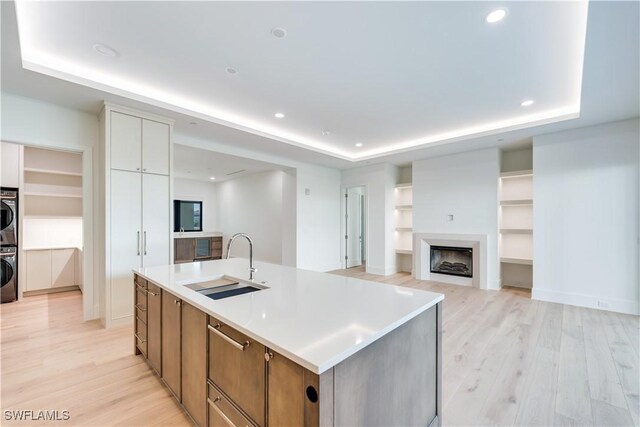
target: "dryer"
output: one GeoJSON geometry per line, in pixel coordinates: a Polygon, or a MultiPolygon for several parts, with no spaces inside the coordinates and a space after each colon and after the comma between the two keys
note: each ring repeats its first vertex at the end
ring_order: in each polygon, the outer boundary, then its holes
{"type": "Polygon", "coordinates": [[[0,206],[1,210],[0,225],[0,246],[17,246],[18,242],[18,189],[2,187],[0,190],[0,206]]]}
{"type": "Polygon", "coordinates": [[[1,282],[0,295],[0,303],[12,302],[17,300],[17,291],[18,287],[17,278],[17,273],[18,269],[17,262],[17,247],[13,246],[6,246],[4,247],[0,247],[0,278],[1,282]]]}

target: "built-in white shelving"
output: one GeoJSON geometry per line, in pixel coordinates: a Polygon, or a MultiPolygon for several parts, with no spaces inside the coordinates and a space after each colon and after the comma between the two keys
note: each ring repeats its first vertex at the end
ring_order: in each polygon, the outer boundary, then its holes
{"type": "Polygon", "coordinates": [[[399,270],[411,271],[411,264],[413,229],[413,194],[412,183],[404,182],[395,186],[395,240],[396,254],[399,256],[398,260],[399,270]]]}
{"type": "Polygon", "coordinates": [[[499,183],[499,204],[500,218],[499,223],[501,275],[502,286],[514,286],[528,288],[532,288],[533,254],[533,170],[523,170],[501,173],[499,183]]]}
{"type": "Polygon", "coordinates": [[[80,154],[29,147],[25,147],[24,156],[24,188],[25,204],[24,211],[26,217],[82,217],[82,158],[80,154]]]}

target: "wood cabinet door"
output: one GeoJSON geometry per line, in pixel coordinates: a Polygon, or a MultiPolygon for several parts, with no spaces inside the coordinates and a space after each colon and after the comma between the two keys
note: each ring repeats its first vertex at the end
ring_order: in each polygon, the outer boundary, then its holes
{"type": "Polygon", "coordinates": [[[170,155],[170,128],[168,124],[142,119],[142,171],[148,173],[163,175],[169,175],[170,155]]]}
{"type": "Polygon", "coordinates": [[[142,244],[143,266],[148,267],[154,266],[167,265],[171,263],[170,256],[171,232],[170,216],[169,177],[160,175],[142,174],[142,244]]]}
{"type": "Polygon", "coordinates": [[[56,249],[51,251],[51,267],[52,287],[57,287],[72,286],[76,284],[75,275],[75,249],[56,249]]]}
{"type": "Polygon", "coordinates": [[[218,387],[234,402],[259,426],[265,426],[265,346],[210,316],[209,339],[209,376],[213,383],[218,387]]]}
{"type": "Polygon", "coordinates": [[[161,310],[161,289],[153,284],[148,283],[147,288],[147,355],[148,361],[152,368],[161,376],[161,319],[162,315],[161,310]]]}
{"type": "Polygon", "coordinates": [[[199,426],[206,426],[207,370],[206,358],[207,352],[207,315],[198,309],[183,302],[182,311],[182,404],[199,426]]]}
{"type": "Polygon", "coordinates": [[[161,293],[162,300],[161,305],[162,318],[161,339],[162,377],[167,385],[175,395],[178,401],[181,401],[181,304],[181,300],[168,292],[162,290],[161,293]]]}
{"type": "Polygon", "coordinates": [[[111,176],[110,231],[111,229],[110,266],[111,302],[111,313],[106,314],[112,319],[117,319],[133,315],[133,294],[131,277],[132,269],[141,267],[141,241],[142,237],[141,222],[141,174],[127,171],[111,170],[111,176]]]}
{"type": "Polygon", "coordinates": [[[189,238],[178,238],[174,240],[174,263],[192,262],[195,258],[195,239],[189,238]]]}
{"type": "Polygon", "coordinates": [[[268,409],[267,407],[268,420],[267,424],[271,426],[319,426],[319,377],[296,363],[274,352],[269,351],[270,357],[267,365],[268,383],[267,395],[268,409]]]}
{"type": "Polygon", "coordinates": [[[138,117],[133,116],[116,112],[111,112],[110,135],[110,156],[111,168],[115,169],[140,172],[142,160],[142,119],[138,117]]]}
{"type": "Polygon", "coordinates": [[[29,291],[45,289],[51,288],[51,250],[32,250],[30,251],[26,251],[26,290],[29,291]]]}

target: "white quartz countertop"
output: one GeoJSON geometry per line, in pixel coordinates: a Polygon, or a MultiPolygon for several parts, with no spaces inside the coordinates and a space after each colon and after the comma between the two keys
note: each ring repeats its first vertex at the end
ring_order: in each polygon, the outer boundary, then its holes
{"type": "Polygon", "coordinates": [[[195,238],[216,237],[222,237],[222,233],[220,232],[174,232],[173,235],[174,239],[185,238],[195,238]]]}
{"type": "Polygon", "coordinates": [[[243,258],[228,259],[135,269],[138,274],[194,306],[215,317],[317,374],[324,372],[444,299],[441,294],[324,273],[315,272],[260,262],[254,262],[258,269],[253,282],[269,287],[263,290],[219,300],[213,300],[190,289],[184,285],[217,279],[224,275],[241,279],[248,279],[248,260],[243,258]]]}
{"type": "Polygon", "coordinates": [[[25,251],[29,251],[48,250],[72,249],[82,250],[82,248],[78,246],[61,245],[57,246],[55,245],[51,245],[53,246],[33,247],[26,247],[21,250],[25,251]]]}

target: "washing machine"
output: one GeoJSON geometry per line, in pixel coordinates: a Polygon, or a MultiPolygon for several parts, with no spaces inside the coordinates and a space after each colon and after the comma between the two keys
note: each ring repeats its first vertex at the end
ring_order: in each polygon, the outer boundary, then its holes
{"type": "Polygon", "coordinates": [[[1,273],[0,277],[1,281],[0,296],[0,303],[5,303],[15,301],[17,300],[17,292],[18,288],[17,275],[18,270],[17,259],[17,247],[5,246],[0,248],[0,267],[1,273]]]}
{"type": "Polygon", "coordinates": [[[17,189],[2,187],[0,190],[0,205],[1,209],[0,226],[0,246],[17,246],[18,242],[18,193],[17,189]]]}

